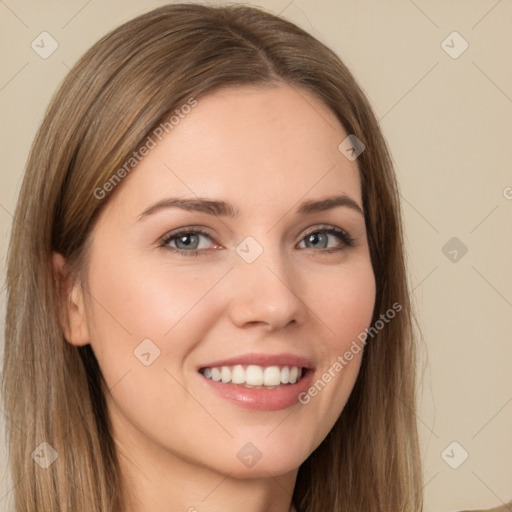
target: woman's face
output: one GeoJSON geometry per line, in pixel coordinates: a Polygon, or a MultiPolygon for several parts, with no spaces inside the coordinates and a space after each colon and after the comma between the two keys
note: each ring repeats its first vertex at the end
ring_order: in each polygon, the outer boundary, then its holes
{"type": "Polygon", "coordinates": [[[350,362],[344,356],[371,320],[376,295],[363,214],[358,162],[348,160],[337,147],[348,136],[332,112],[310,93],[283,85],[272,88],[239,87],[218,91],[203,98],[160,140],[153,136],[156,143],[125,178],[109,200],[94,229],[91,246],[82,337],[72,334],[70,342],[91,344],[109,389],[107,399],[115,437],[121,449],[133,459],[163,466],[181,461],[242,477],[283,474],[296,469],[323,440],[337,420],[355,383],[363,352],[353,350],[350,362]]]}

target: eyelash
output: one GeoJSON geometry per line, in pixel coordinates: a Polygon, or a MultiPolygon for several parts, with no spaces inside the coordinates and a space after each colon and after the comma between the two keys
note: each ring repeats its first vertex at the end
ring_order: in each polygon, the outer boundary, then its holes
{"type": "Polygon", "coordinates": [[[185,228],[178,231],[165,236],[162,240],[161,247],[168,249],[172,251],[177,254],[184,256],[197,256],[201,253],[202,254],[206,254],[204,249],[202,250],[193,250],[187,251],[168,246],[167,244],[173,240],[178,238],[183,235],[187,234],[202,235],[212,240],[213,241],[212,236],[207,232],[197,228],[185,228]]]}
{"type": "MultiPolygon", "coordinates": [[[[192,256],[206,255],[207,254],[205,249],[184,250],[169,246],[168,244],[174,240],[185,234],[202,235],[215,242],[212,236],[207,232],[198,228],[184,228],[165,236],[161,241],[160,247],[170,250],[177,254],[187,257],[192,256]]],[[[342,241],[342,246],[334,248],[321,249],[320,252],[329,253],[339,252],[354,245],[354,239],[344,230],[330,226],[322,226],[305,234],[300,241],[301,242],[308,236],[319,233],[325,233],[336,236],[342,241]]]]}

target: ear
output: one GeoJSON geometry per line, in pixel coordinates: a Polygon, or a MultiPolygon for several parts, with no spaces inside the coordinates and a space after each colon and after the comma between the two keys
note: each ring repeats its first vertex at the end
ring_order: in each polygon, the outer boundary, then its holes
{"type": "Polygon", "coordinates": [[[90,340],[84,300],[84,293],[80,282],[72,277],[68,264],[62,254],[58,253],[53,253],[53,267],[58,293],[59,322],[62,328],[66,340],[73,345],[78,346],[87,345],[90,340]]]}

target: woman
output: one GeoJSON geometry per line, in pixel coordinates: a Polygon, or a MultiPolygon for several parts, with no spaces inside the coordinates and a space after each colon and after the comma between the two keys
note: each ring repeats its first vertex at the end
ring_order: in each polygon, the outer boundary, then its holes
{"type": "Polygon", "coordinates": [[[119,27],[92,47],[72,69],[50,105],[31,152],[13,224],[8,273],[8,295],[3,393],[10,420],[10,450],[17,511],[94,511],[233,510],[262,511],[421,511],[421,476],[415,414],[415,358],[397,189],[388,152],[371,107],[349,71],[329,49],[295,25],[252,7],[176,4],[157,9],[119,27]]]}

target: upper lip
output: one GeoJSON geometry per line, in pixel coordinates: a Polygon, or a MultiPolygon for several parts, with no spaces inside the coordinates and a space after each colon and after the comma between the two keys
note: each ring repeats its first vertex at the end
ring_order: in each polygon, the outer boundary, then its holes
{"type": "Polygon", "coordinates": [[[236,356],[226,359],[219,360],[200,365],[199,369],[225,366],[246,365],[255,365],[267,367],[270,366],[295,366],[313,370],[312,362],[307,358],[293,354],[287,353],[272,354],[254,353],[245,354],[236,356]]]}

